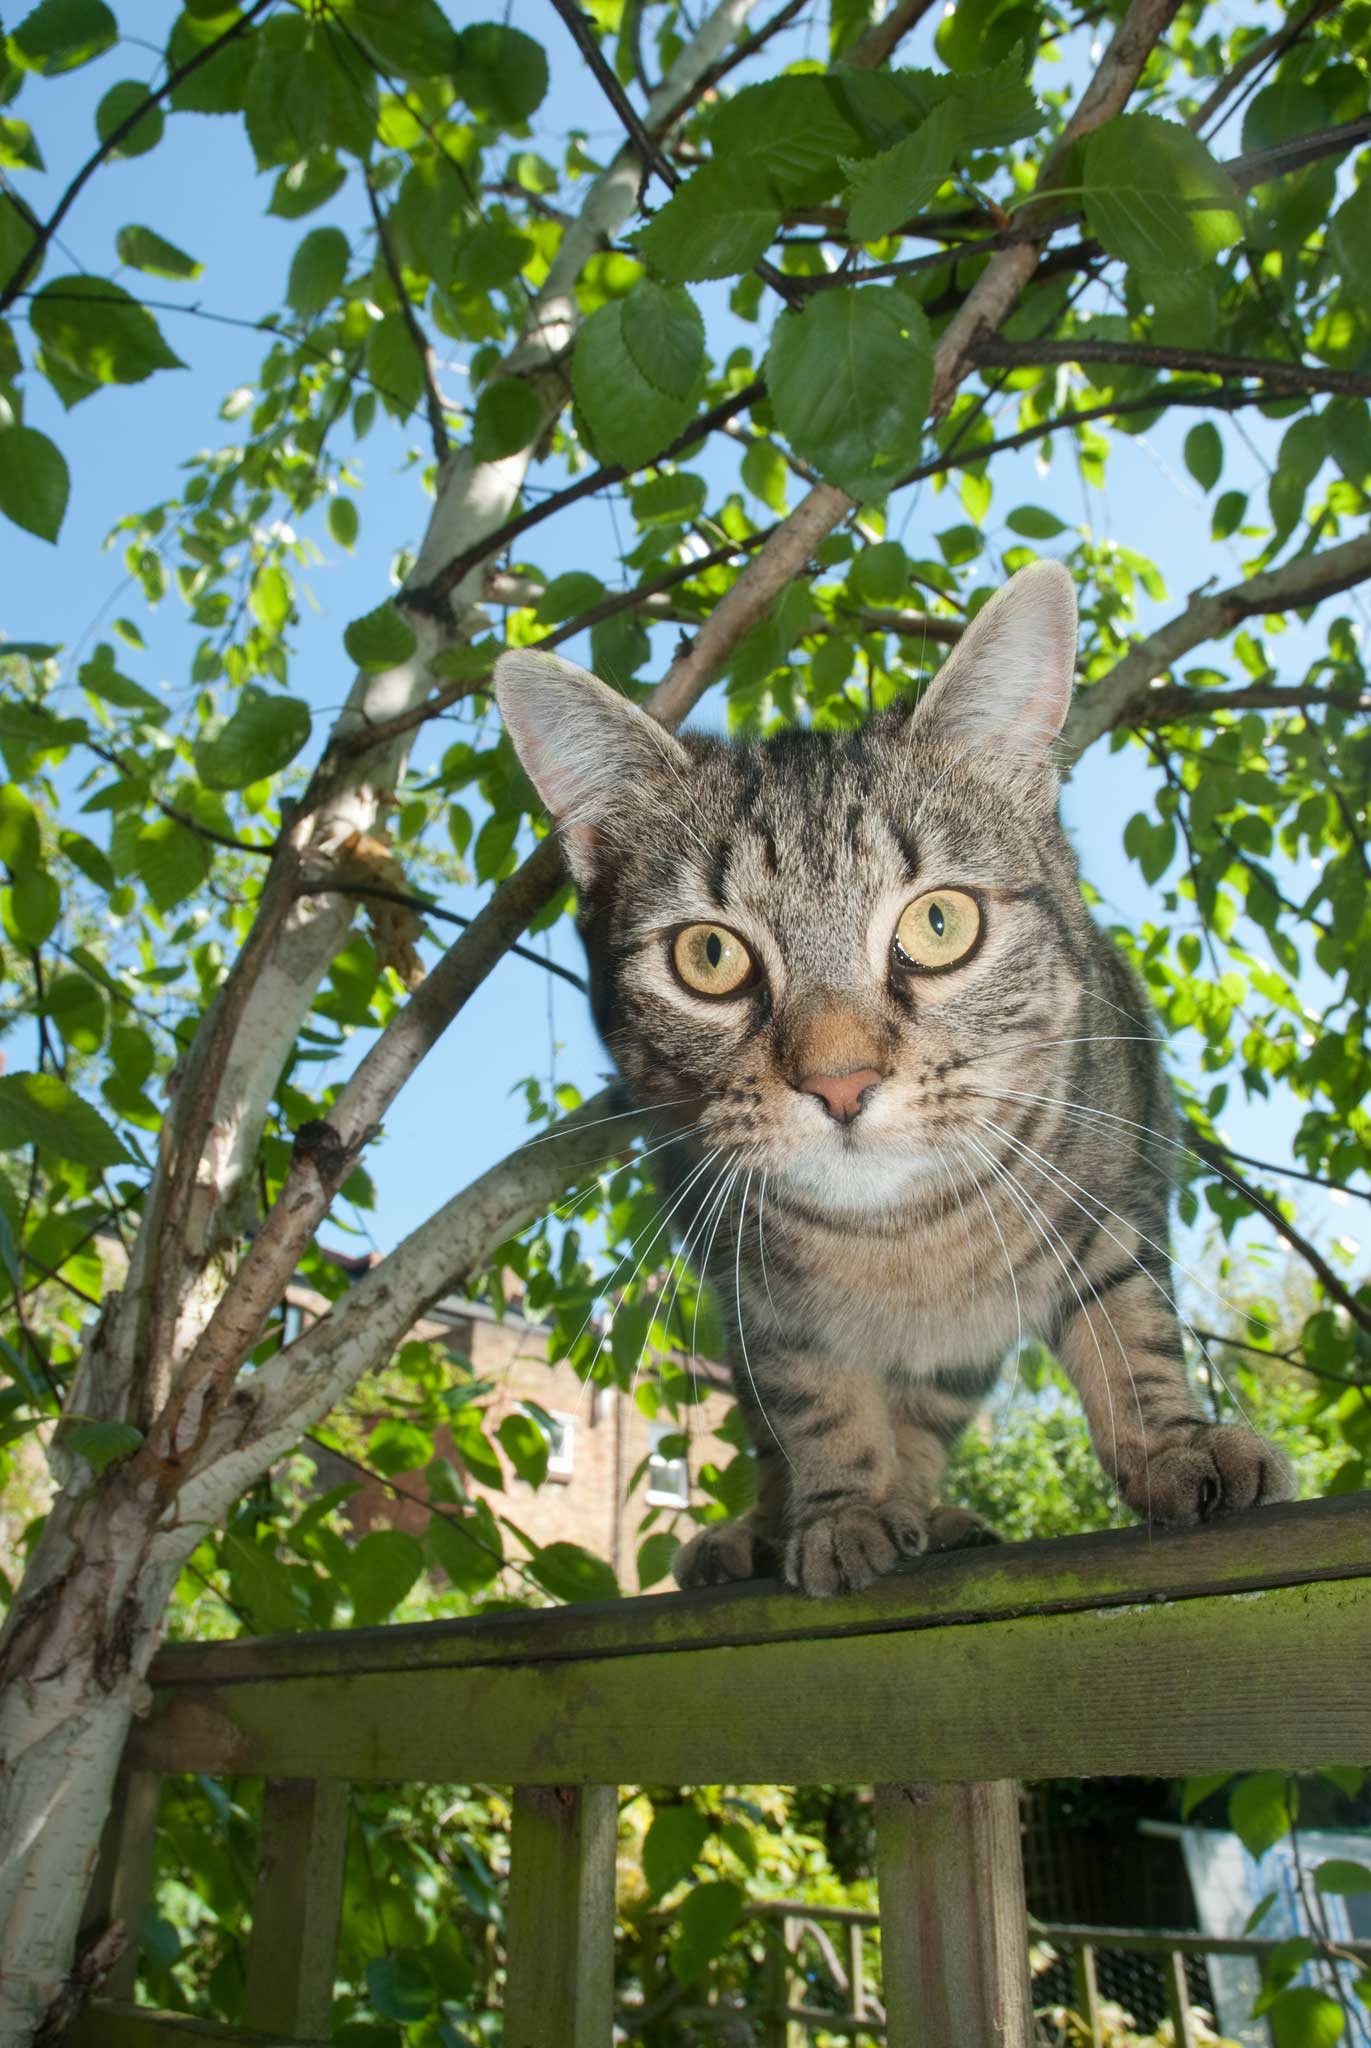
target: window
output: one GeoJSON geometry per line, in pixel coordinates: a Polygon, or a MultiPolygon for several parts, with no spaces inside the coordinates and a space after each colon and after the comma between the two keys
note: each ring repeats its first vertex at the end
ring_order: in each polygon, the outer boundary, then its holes
{"type": "Polygon", "coordinates": [[[520,1403],[520,1410],[538,1424],[549,1440],[548,1477],[568,1480],[573,1476],[576,1421],[575,1417],[556,1411],[550,1411],[530,1403],[520,1403]]]}
{"type": "Polygon", "coordinates": [[[681,1434],[674,1423],[655,1423],[650,1426],[647,1495],[650,1504],[684,1508],[689,1502],[689,1473],[681,1434]]]}
{"type": "Polygon", "coordinates": [[[302,1333],[305,1327],[305,1317],[303,1307],[299,1303],[287,1300],[282,1303],[282,1345],[292,1344],[302,1333]]]}

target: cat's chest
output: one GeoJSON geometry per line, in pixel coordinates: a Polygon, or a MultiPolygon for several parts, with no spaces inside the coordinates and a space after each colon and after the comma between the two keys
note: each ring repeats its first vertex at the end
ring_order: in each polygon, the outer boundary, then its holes
{"type": "Polygon", "coordinates": [[[784,1264],[789,1301],[785,1320],[798,1323],[810,1344],[890,1372],[925,1371],[960,1363],[980,1365],[1007,1352],[1017,1339],[1045,1320],[1050,1304],[1011,1269],[1009,1251],[986,1216],[949,1200],[945,1209],[936,1208],[900,1226],[872,1230],[816,1225],[793,1215],[784,1219],[784,1264]]]}

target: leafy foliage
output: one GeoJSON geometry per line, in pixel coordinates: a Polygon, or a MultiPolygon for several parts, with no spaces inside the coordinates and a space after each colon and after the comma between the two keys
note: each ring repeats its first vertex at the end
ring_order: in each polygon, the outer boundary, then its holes
{"type": "MultiPolygon", "coordinates": [[[[59,546],[117,387],[185,380],[214,288],[214,236],[169,240],[159,198],[208,120],[240,133],[265,184],[213,197],[249,228],[259,204],[300,238],[240,321],[221,443],[188,454],[164,498],[130,505],[109,540],[132,595],[90,646],[66,606],[32,643],[0,642],[0,907],[7,1070],[0,1078],[0,1257],[9,1283],[0,1410],[11,1594],[52,1497],[39,1447],[81,1500],[115,1485],[156,1422],[132,1390],[88,1413],[82,1334],[121,1276],[120,1233],[205,1309],[288,1186],[299,1139],[339,1109],[342,1063],[393,1023],[439,942],[427,906],[473,880],[496,920],[473,987],[532,915],[545,930],[572,911],[566,888],[501,924],[498,896],[542,820],[484,693],[502,647],[566,641],[630,696],[729,603],[769,532],[817,481],[848,495],[719,653],[720,717],[741,737],[803,724],[839,730],[907,698],[1004,574],[1051,548],[1082,594],[1081,705],[1104,702],[1144,630],[1175,611],[1134,501],[1137,449],[1156,446],[1202,497],[1213,550],[1185,585],[1274,577],[1193,636],[1148,643],[1149,672],[1076,771],[1077,788],[1124,773],[1115,838],[1145,887],[1146,912],[1099,907],[1154,998],[1188,1121],[1174,1142],[1183,1213],[1223,1302],[1205,1311],[1186,1281],[1196,1382],[1219,1415],[1237,1400],[1296,1450],[1309,1489],[1361,1490],[1371,1455],[1371,1296],[1356,1240],[1293,1200],[1287,1170],[1360,1197],[1371,1158],[1366,1052],[1371,967],[1363,559],[1310,585],[1330,551],[1364,537],[1371,480],[1371,190],[1366,179],[1367,9],[1331,9],[1265,50],[1234,132],[1201,105],[1259,45],[1253,11],[1184,6],[1125,109],[1063,152],[1067,75],[1084,74],[1095,23],[1065,7],[964,0],[928,29],[922,64],[864,61],[865,0],[832,7],[829,63],[780,34],[738,66],[727,48],[657,106],[651,129],[678,182],[647,182],[565,89],[533,35],[421,0],[181,11],[149,86],[124,77],[135,10],[94,0],[42,0],[10,29],[0,73],[0,519],[59,546]],[[164,1220],[180,1122],[225,1070],[220,1022],[304,1001],[233,1117],[195,1127],[186,1152],[235,1164],[175,1228],[164,1220]],[[132,215],[105,251],[69,257],[82,195],[54,190],[59,91],[90,65],[92,175],[124,180],[132,215]],[[352,594],[364,473],[413,482],[390,584],[352,594]],[[1050,251],[994,316],[1008,358],[980,368],[960,317],[988,268],[1033,235],[1050,251]],[[1226,1151],[1223,1122],[1255,1107],[1291,1139],[1269,1172],[1226,1151]],[[301,652],[304,620],[327,599],[335,669],[321,678],[301,652]],[[318,967],[299,966],[330,886],[367,898],[363,922],[335,895],[318,967]],[[1303,1280],[1247,1256],[1279,1231],[1303,1280]],[[610,492],[614,548],[587,515],[610,492]]],[[[505,1489],[546,1480],[549,1439],[535,1412],[494,1419],[490,1392],[435,1343],[386,1344],[301,1452],[264,1473],[188,1558],[172,1611],[183,1632],[364,1626],[628,1591],[604,1559],[518,1528],[505,1489]],[[360,1525],[312,1463],[326,1453],[434,1506],[422,1532],[360,1525]]],[[[357,1798],[340,1971],[340,2040],[489,2039],[498,2002],[503,1800],[470,1787],[357,1798]]],[[[669,1425],[663,1455],[685,1454],[696,1394],[683,1359],[722,1343],[716,1308],[668,1253],[647,1156],[627,1142],[562,1207],[461,1271],[460,1284],[499,1303],[512,1273],[559,1356],[669,1425]]],[[[795,1888],[835,1897],[837,1827],[754,1787],[634,1793],[624,1815],[632,1970],[645,1997],[741,1986],[759,1960],[746,1900],[795,1888]]],[[[254,1790],[198,1782],[174,1789],[147,1991],[178,2010],[238,2013],[254,1790]]],[[[951,1487],[1012,1537],[1102,1526],[1115,1511],[1050,1356],[1024,1350],[1024,1400],[958,1450],[951,1487]]],[[[592,34],[624,85],[678,72],[693,30],[675,0],[591,9],[592,34]]],[[[738,1425],[687,1517],[651,1507],[633,1546],[638,1587],[659,1586],[688,1526],[747,1506],[753,1466],[738,1425]]],[[[363,1220],[393,1155],[353,1156],[297,1268],[326,1310],[350,1292],[319,1240],[363,1220]]],[[[1211,1787],[1251,1847],[1299,1824],[1284,1778],[1211,1787]]],[[[1328,1989],[1291,1974],[1268,1989],[1281,2042],[1329,2039],[1328,1989]]],[[[580,1102],[567,1082],[526,1091],[537,1125],[580,1102]]],[[[271,1321],[241,1363],[267,1370],[285,1334],[271,1321]]],[[[1314,1873],[1330,1898],[1362,1885],[1346,1864],[1314,1873]]]]}

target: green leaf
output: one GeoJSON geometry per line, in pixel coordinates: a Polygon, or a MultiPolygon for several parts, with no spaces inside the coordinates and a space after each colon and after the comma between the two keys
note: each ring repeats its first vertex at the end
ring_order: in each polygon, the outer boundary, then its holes
{"type": "Polygon", "coordinates": [[[161,700],[114,667],[112,653],[108,643],[100,643],[91,659],[78,668],[78,679],[80,686],[99,700],[122,710],[131,710],[158,720],[165,715],[165,707],[161,700]]]}
{"type": "Polygon", "coordinates": [[[41,868],[36,867],[16,874],[12,882],[0,892],[0,914],[5,932],[15,943],[29,947],[42,946],[60,919],[62,905],[61,890],[55,878],[41,868]]]}
{"type": "Polygon", "coordinates": [[[741,475],[744,485],[775,513],[784,515],[787,504],[787,465],[779,448],[770,439],[758,438],[750,443],[741,463],[741,475]]]}
{"type": "Polygon", "coordinates": [[[157,910],[164,915],[202,888],[211,868],[212,858],[208,842],[177,820],[162,816],[141,827],[134,843],[134,866],[157,910]]]}
{"type": "Polygon", "coordinates": [[[514,1411],[503,1418],[495,1434],[521,1479],[535,1488],[542,1486],[547,1474],[550,1447],[547,1435],[530,1416],[514,1411]]]}
{"type": "Polygon", "coordinates": [[[369,613],[351,622],[344,631],[344,646],[351,660],[360,668],[370,672],[382,672],[405,662],[415,653],[418,644],[415,634],[393,604],[384,603],[369,613]]]}
{"type": "Polygon", "coordinates": [[[869,162],[850,164],[848,227],[853,240],[867,244],[890,234],[927,207],[950,170],[960,142],[957,101],[947,100],[913,133],[869,162]]]}
{"type": "Polygon", "coordinates": [[[1153,115],[1136,113],[1116,116],[1091,135],[1084,149],[1084,197],[1088,226],[1109,252],[1143,271],[1179,270],[1208,261],[1243,238],[1242,203],[1229,177],[1190,129],[1153,115]]]}
{"type": "Polygon", "coordinates": [[[1181,1812],[1182,1821],[1188,1820],[1192,1812],[1231,1780],[1233,1772],[1221,1772],[1189,1777],[1183,1781],[1181,1812]]]}
{"type": "Polygon", "coordinates": [[[63,1426],[60,1433],[60,1445],[83,1459],[96,1474],[101,1474],[113,1464],[131,1455],[144,1441],[143,1432],[127,1422],[96,1420],[77,1420],[63,1426]]]}
{"type": "Polygon", "coordinates": [[[474,115],[506,127],[522,125],[541,103],[549,87],[546,53],[537,41],[518,30],[489,21],[467,27],[458,35],[455,84],[459,95],[474,115]]]}
{"type": "Polygon", "coordinates": [[[194,751],[197,770],[208,788],[219,790],[240,789],[285,767],[309,740],[312,724],[309,706],[303,700],[272,693],[251,684],[245,688],[233,714],[218,732],[197,740],[194,751]]]}
{"type": "Polygon", "coordinates": [[[14,870],[26,869],[38,863],[41,858],[41,836],[37,816],[31,801],[25,792],[16,782],[0,783],[0,863],[14,870]]]}
{"type": "Polygon", "coordinates": [[[779,229],[783,208],[779,200],[739,182],[725,164],[711,163],[697,169],[654,216],[638,238],[639,253],[661,277],[677,282],[723,278],[751,269],[767,249],[779,229]]]}
{"type": "Polygon", "coordinates": [[[290,617],[292,602],[292,586],[285,572],[278,564],[269,563],[258,569],[252,580],[249,593],[249,607],[255,620],[272,637],[278,636],[290,617]]]}
{"type": "Polygon", "coordinates": [[[345,280],[350,256],[348,240],[342,230],[332,225],[310,231],[296,249],[290,267],[286,291],[287,302],[302,318],[309,319],[321,313],[340,290],[345,280]]]}
{"type": "Polygon", "coordinates": [[[28,123],[13,116],[0,116],[0,164],[9,168],[43,170],[45,166],[39,149],[28,123]]]}
{"type": "Polygon", "coordinates": [[[639,1589],[644,1591],[658,1583],[669,1574],[675,1556],[680,1547],[679,1539],[668,1531],[659,1531],[649,1536],[639,1547],[636,1560],[639,1589]]]}
{"type": "Polygon", "coordinates": [[[1204,490],[1211,490],[1219,479],[1223,468],[1224,452],[1221,436],[1212,422],[1204,421],[1192,427],[1185,437],[1184,457],[1188,470],[1204,490]]]}
{"type": "Polygon", "coordinates": [[[1310,1986],[1296,1986],[1282,1992],[1267,2010],[1276,2048],[1330,2048],[1342,2038],[1344,2030],[1344,2015],[1338,2003],[1322,1991],[1310,1986]]]}
{"type": "Polygon", "coordinates": [[[707,492],[705,478],[689,472],[679,471],[656,476],[631,490],[630,498],[634,515],[641,526],[687,522],[697,518],[704,508],[707,492]]]}
{"type": "Polygon", "coordinates": [[[884,541],[867,547],[856,557],[849,573],[849,587],[853,595],[862,603],[878,606],[892,604],[905,594],[910,563],[904,549],[898,542],[884,541]]]}
{"type": "Polygon", "coordinates": [[[572,366],[573,392],[595,450],[601,458],[633,470],[661,454],[693,415],[691,396],[669,396],[641,374],[628,351],[623,332],[623,301],[610,301],[596,310],[584,324],[577,339],[572,366]]]}
{"type": "Polygon", "coordinates": [[[832,78],[802,73],[748,86],[719,103],[707,130],[715,166],[752,196],[780,202],[782,207],[815,203],[839,187],[841,159],[862,149],[862,134],[832,78]]]}
{"type": "MultiPolygon", "coordinates": [[[[259,32],[251,29],[239,34],[182,80],[169,95],[170,109],[180,112],[241,115],[248,80],[261,40],[259,32]]],[[[225,25],[222,19],[199,19],[189,8],[181,13],[173,25],[167,49],[168,69],[177,70],[219,38],[225,25]]]]}
{"type": "Polygon", "coordinates": [[[384,71],[415,80],[449,76],[459,63],[459,40],[436,0],[352,0],[351,26],[384,71]]]}
{"type": "Polygon", "coordinates": [[[74,274],[48,283],[31,302],[32,327],[40,344],[79,377],[94,384],[141,382],[158,369],[186,367],[165,342],[151,314],[118,284],[98,278],[74,274]]]}
{"type": "Polygon", "coordinates": [[[1364,1864],[1344,1859],[1328,1859],[1316,1868],[1314,1875],[1316,1885],[1321,1891],[1339,1895],[1350,1895],[1371,1892],[1371,1868],[1364,1864]]]}
{"type": "Polygon", "coordinates": [[[10,51],[24,67],[48,77],[81,66],[113,46],[118,39],[118,23],[112,11],[100,0],[44,0],[20,21],[10,37],[10,51]]]}
{"type": "Polygon", "coordinates": [[[460,1515],[434,1510],[425,1536],[431,1553],[454,1586],[462,1591],[475,1592],[491,1583],[502,1568],[502,1554],[498,1527],[484,1502],[479,1502],[471,1513],[460,1515]]]}
{"type": "Polygon", "coordinates": [[[1336,264],[1351,289],[1364,306],[1371,302],[1371,180],[1363,179],[1334,215],[1328,229],[1328,244],[1336,264]]]}
{"type": "Polygon", "coordinates": [[[1226,539],[1241,525],[1246,513],[1248,501],[1247,494],[1236,490],[1230,490],[1221,494],[1215,505],[1211,525],[1211,537],[1216,541],[1226,539]]]}
{"type": "Polygon", "coordinates": [[[424,369],[402,315],[393,311],[371,327],[366,342],[366,367],[375,389],[391,413],[403,419],[413,410],[423,391],[424,369]]]}
{"type": "Polygon", "coordinates": [[[1258,1859],[1290,1830],[1291,1810],[1288,1798],[1289,1782],[1282,1773],[1266,1772],[1243,1778],[1235,1787],[1229,1799],[1229,1822],[1252,1856],[1258,1859]]]}
{"type": "Polygon", "coordinates": [[[348,174],[331,149],[316,149],[286,167],[278,174],[267,212],[279,218],[292,219],[302,217],[324,204],[342,188],[348,174]]]}
{"type": "Polygon", "coordinates": [[[49,983],[43,1005],[43,1012],[55,1021],[67,1046],[73,1051],[88,1055],[99,1051],[104,1039],[106,1015],[104,998],[99,988],[85,973],[64,971],[49,983]]]}
{"type": "Polygon", "coordinates": [[[228,1530],[220,1543],[220,1562],[228,1572],[235,1605],[247,1612],[253,1630],[262,1634],[294,1632],[304,1625],[305,1615],[293,1592],[295,1581],[288,1567],[269,1549],[235,1530],[228,1530]]]}
{"type": "Polygon", "coordinates": [[[533,385],[520,377],[500,377],[482,392],[475,409],[471,446],[472,458],[478,462],[497,461],[531,446],[538,438],[544,422],[543,405],[533,385]]]}
{"type": "Polygon", "coordinates": [[[924,313],[907,294],[889,287],[841,288],[821,294],[802,312],[785,312],[777,322],[767,360],[767,378],[777,422],[797,452],[811,460],[825,476],[858,499],[880,497],[917,459],[931,390],[932,343],[924,313]]]}
{"type": "Polygon", "coordinates": [[[116,237],[116,252],[121,262],[149,274],[169,279],[188,280],[198,277],[203,271],[203,264],[187,254],[146,226],[129,225],[120,229],[116,237]]]}
{"type": "Polygon", "coordinates": [[[109,152],[112,161],[139,157],[155,147],[161,139],[165,128],[165,117],[159,103],[148,104],[149,96],[147,87],[134,80],[126,80],[113,85],[101,99],[95,115],[96,130],[102,144],[108,144],[118,129],[144,106],[148,109],[109,152]]]}
{"type": "Polygon", "coordinates": [[[705,338],[702,318],[691,296],[681,287],[663,287],[651,279],[643,279],[620,304],[622,339],[636,371],[666,397],[679,400],[691,400],[705,371],[705,338]]]}
{"type": "Polygon", "coordinates": [[[15,524],[50,542],[56,542],[68,503],[70,480],[66,461],[57,445],[37,429],[15,424],[0,431],[0,511],[15,524]]]}
{"type": "Polygon", "coordinates": [[[354,549],[359,530],[359,513],[354,499],[335,495],[328,502],[326,517],[329,534],[336,544],[350,552],[354,549]]]}
{"type": "Polygon", "coordinates": [[[432,1975],[423,1957],[416,1952],[400,1950],[370,1961],[365,1968],[368,1999],[379,2015],[407,2026],[426,2020],[434,2008],[438,1996],[432,1975]]]}
{"type": "Polygon", "coordinates": [[[1013,61],[1022,76],[1027,52],[1035,48],[1039,39],[1040,17],[1034,7],[1016,4],[1016,0],[957,0],[955,7],[940,23],[934,44],[938,55],[954,71],[972,75],[986,59],[1013,61]]]}
{"type": "Polygon", "coordinates": [[[605,595],[605,587],[598,577],[582,571],[570,571],[553,579],[544,589],[537,605],[535,616],[539,623],[554,625],[574,617],[597,604],[605,595]]]}
{"type": "Polygon", "coordinates": [[[740,1918],[745,1900],[741,1888],[730,1881],[716,1881],[697,1886],[686,1897],[676,1917],[675,1937],[670,1958],[672,1971],[678,1982],[688,1984],[700,1977],[719,1952],[740,1918]]]}
{"type": "Polygon", "coordinates": [[[619,1589],[615,1575],[610,1565],[578,1545],[570,1542],[555,1542],[537,1550],[529,1560],[527,1569],[536,1582],[556,1599],[569,1604],[619,1598],[619,1589]]]}
{"type": "Polygon", "coordinates": [[[423,1552],[414,1538],[398,1530],[379,1530],[364,1536],[349,1555],[346,1576],[353,1607],[354,1626],[368,1626],[380,1623],[404,1599],[424,1569],[423,1552]]]}
{"type": "Polygon", "coordinates": [[[659,1898],[690,1873],[711,1831],[709,1817],[692,1804],[671,1804],[657,1810],[644,1838],[642,1850],[643,1871],[651,1892],[659,1898]]]}
{"type": "Polygon", "coordinates": [[[100,1114],[54,1074],[18,1073],[0,1075],[0,1151],[19,1150],[31,1145],[78,1164],[101,1168],[128,1163],[130,1154],[100,1114]]]}
{"type": "Polygon", "coordinates": [[[1066,522],[1044,508],[1036,506],[1022,506],[1006,515],[1006,524],[1012,532],[1030,539],[1041,540],[1054,538],[1068,530],[1066,522]]]}

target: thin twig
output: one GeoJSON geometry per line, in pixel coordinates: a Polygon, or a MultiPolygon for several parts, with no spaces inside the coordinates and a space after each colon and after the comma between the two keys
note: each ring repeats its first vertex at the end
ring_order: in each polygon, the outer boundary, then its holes
{"type": "Polygon", "coordinates": [[[440,465],[447,459],[450,449],[442,397],[437,381],[434,351],[422,327],[415,307],[405,286],[399,262],[392,244],[372,173],[369,168],[364,171],[364,183],[379,245],[396,297],[399,310],[422,368],[427,412],[435,457],[440,465]]]}
{"type": "Polygon", "coordinates": [[[968,354],[977,364],[1010,367],[1097,363],[1140,366],[1162,371],[1204,374],[1230,378],[1259,378],[1271,384],[1355,396],[1371,396],[1371,374],[1336,370],[1274,358],[1253,358],[1200,349],[1179,348],[1142,343],[1116,343],[1079,338],[1063,341],[1016,341],[986,334],[972,343],[968,354]]]}
{"type": "MultiPolygon", "coordinates": [[[[365,900],[374,899],[413,909],[437,920],[465,928],[473,922],[472,918],[444,908],[432,899],[422,894],[390,889],[379,885],[328,881],[324,882],[302,882],[296,891],[300,896],[339,895],[365,900]]],[[[559,963],[517,943],[508,948],[509,952],[568,982],[582,994],[589,994],[585,979],[559,963]]]]}
{"type": "Polygon", "coordinates": [[[0,290],[0,314],[12,304],[36,268],[46,248],[92,175],[122,144],[149,112],[191,75],[241,35],[273,4],[273,0],[254,0],[250,6],[220,34],[168,73],[160,86],[152,89],[124,119],[117,123],[72,178],[55,207],[0,290]]]}

